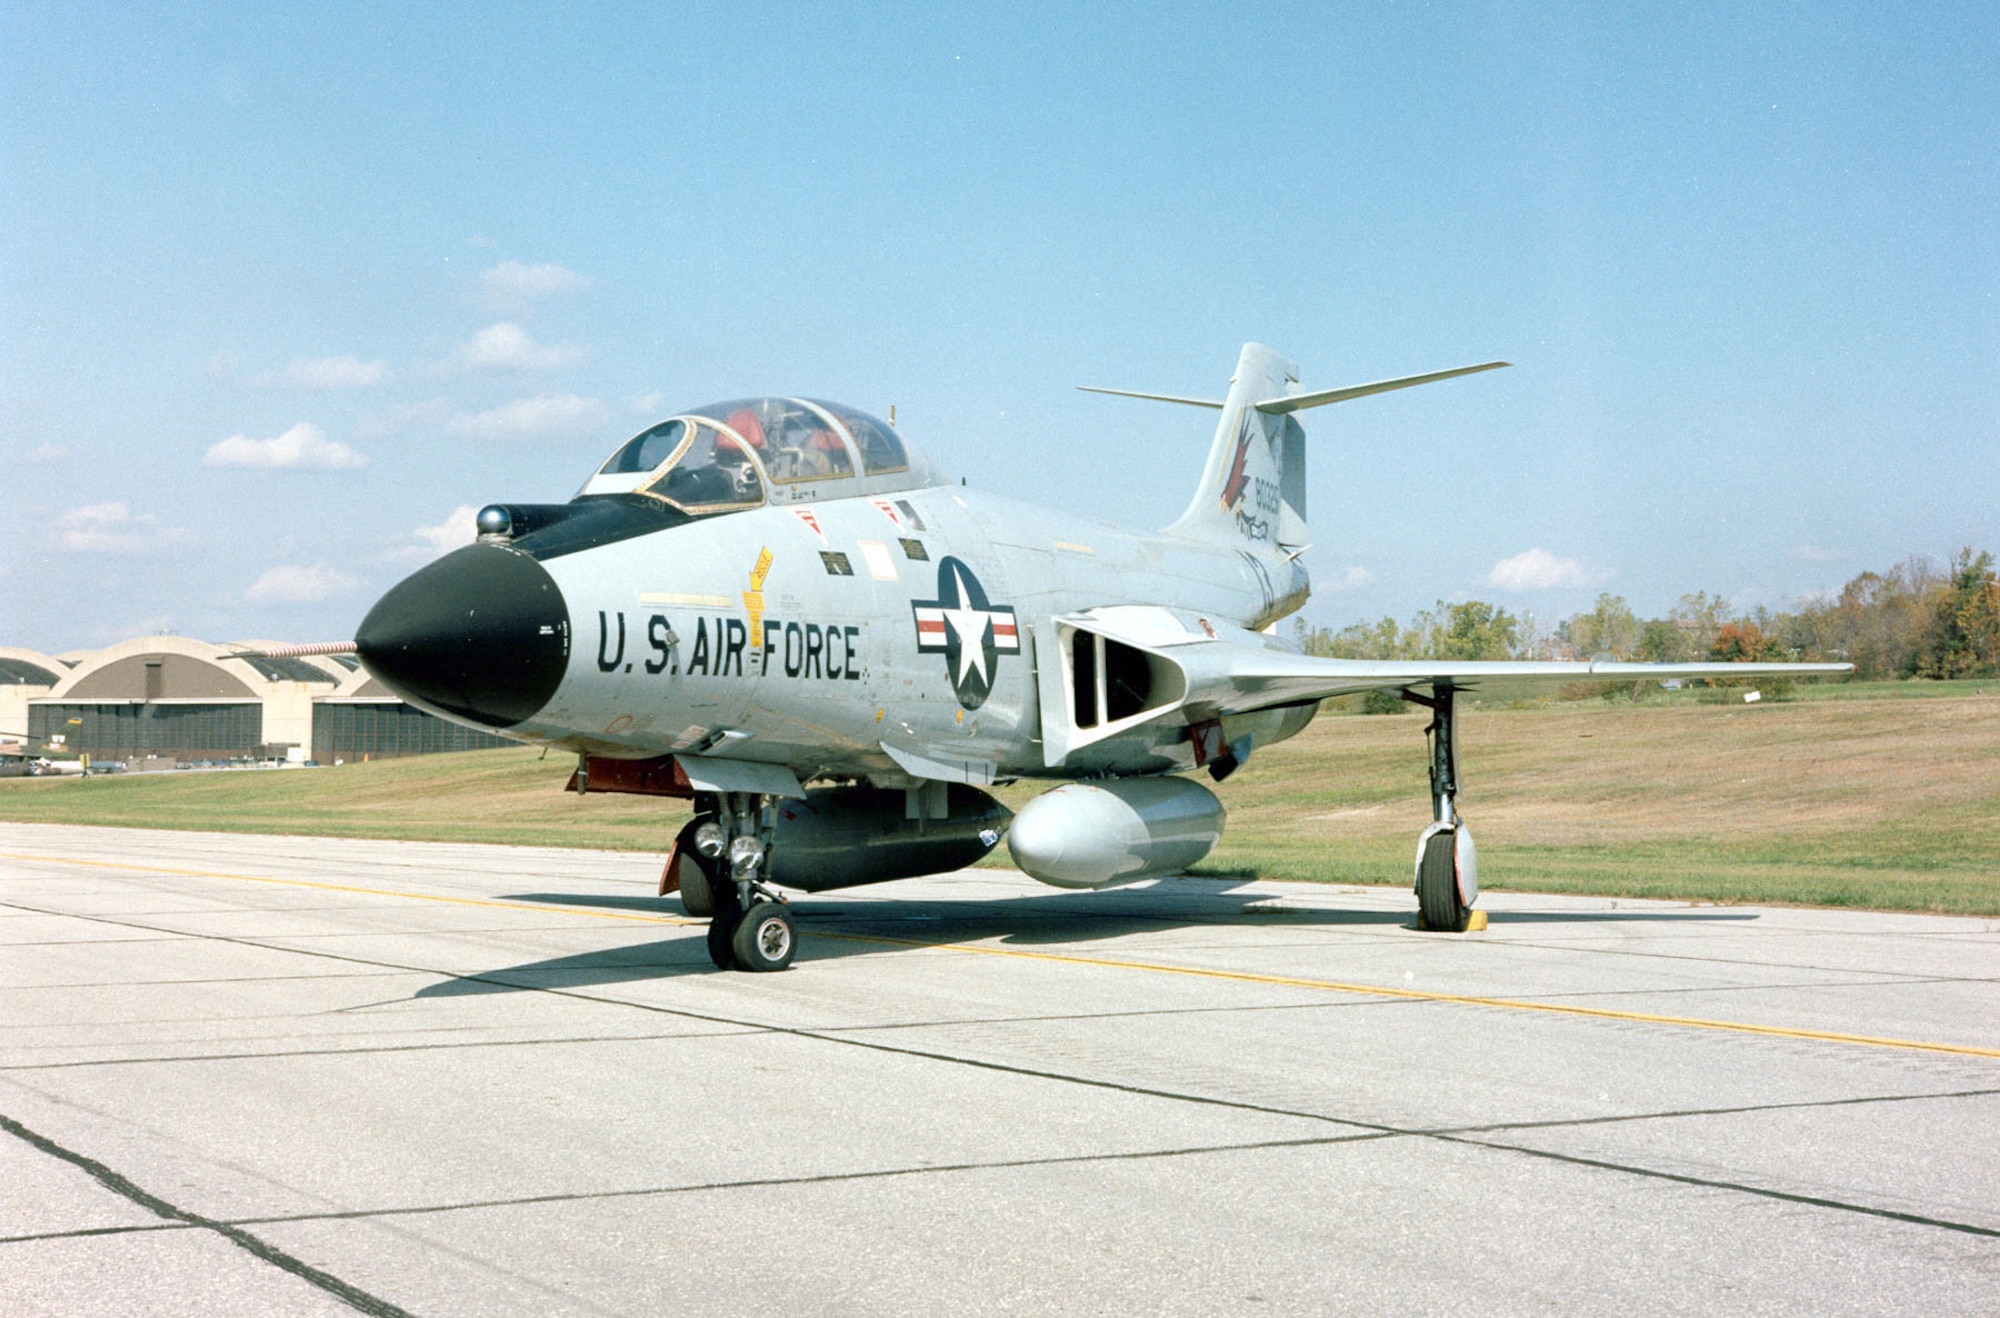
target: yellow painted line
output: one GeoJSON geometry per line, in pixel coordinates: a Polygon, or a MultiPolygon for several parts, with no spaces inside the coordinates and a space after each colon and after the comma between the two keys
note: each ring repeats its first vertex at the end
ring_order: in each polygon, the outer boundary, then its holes
{"type": "Polygon", "coordinates": [[[528,903],[459,897],[335,884],[322,882],[201,870],[10,853],[0,853],[2,859],[132,871],[176,876],[231,880],[280,886],[468,906],[525,911],[551,911],[602,919],[680,925],[706,925],[707,921],[680,917],[658,916],[558,906],[544,903],[528,903]]]}
{"type": "MultiPolygon", "coordinates": [[[[1020,950],[961,943],[936,943],[890,937],[804,930],[812,938],[899,946],[920,950],[968,954],[1294,988],[1328,992],[1690,1028],[1849,1045],[2000,1059],[2000,1048],[1983,1047],[1573,1005],[1157,963],[1020,950]]],[[[681,917],[645,915],[546,904],[457,897],[233,873],[0,852],[3,859],[249,882],[336,892],[520,911],[552,911],[591,918],[673,925],[705,925],[707,921],[681,917]]]]}
{"type": "Polygon", "coordinates": [[[896,944],[909,947],[1269,985],[1428,1002],[1456,1004],[1794,1038],[1844,1044],[2000,1058],[2000,1049],[1687,1017],[1484,996],[1469,995],[1146,962],[1025,951],[971,944],[940,944],[865,935],[810,931],[812,937],[896,944]]]}

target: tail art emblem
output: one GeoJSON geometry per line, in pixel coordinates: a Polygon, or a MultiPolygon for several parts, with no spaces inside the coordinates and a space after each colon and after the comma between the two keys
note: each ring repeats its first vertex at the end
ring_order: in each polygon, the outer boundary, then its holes
{"type": "Polygon", "coordinates": [[[1234,510],[1242,498],[1247,482],[1246,466],[1252,432],[1251,426],[1246,419],[1242,433],[1239,438],[1229,474],[1221,492],[1221,505],[1224,511],[1234,510]]]}
{"type": "Polygon", "coordinates": [[[912,601],[919,653],[944,653],[947,671],[960,704],[967,709],[978,709],[990,695],[999,654],[1018,654],[1021,646],[1013,607],[990,604],[975,574],[956,556],[946,556],[938,563],[938,597],[931,601],[912,601]]]}

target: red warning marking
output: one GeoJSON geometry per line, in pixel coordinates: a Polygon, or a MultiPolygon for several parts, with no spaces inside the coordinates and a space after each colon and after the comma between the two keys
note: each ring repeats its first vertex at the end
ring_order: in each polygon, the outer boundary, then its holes
{"type": "Polygon", "coordinates": [[[828,543],[827,538],[813,510],[809,507],[793,507],[789,511],[806,525],[819,539],[823,545],[828,543]]]}

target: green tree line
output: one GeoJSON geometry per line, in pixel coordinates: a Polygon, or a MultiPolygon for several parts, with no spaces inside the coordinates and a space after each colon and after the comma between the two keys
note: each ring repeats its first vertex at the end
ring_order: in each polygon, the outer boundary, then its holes
{"type": "Polygon", "coordinates": [[[1375,623],[1357,622],[1337,631],[1295,623],[1295,637],[1307,654],[1360,659],[1610,658],[1654,662],[1762,660],[1853,662],[1861,679],[2000,677],[2000,583],[1992,553],[1967,547],[1942,567],[1916,554],[1884,572],[1862,571],[1834,595],[1801,603],[1791,611],[1734,610],[1727,600],[1703,591],[1685,595],[1661,618],[1641,619],[1621,595],[1600,594],[1593,609],[1572,616],[1544,633],[1531,619],[1480,600],[1437,604],[1404,624],[1386,616],[1375,623]]]}

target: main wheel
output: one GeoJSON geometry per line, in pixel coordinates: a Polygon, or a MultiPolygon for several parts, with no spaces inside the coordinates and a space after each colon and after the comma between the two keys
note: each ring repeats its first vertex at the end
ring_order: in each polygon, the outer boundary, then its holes
{"type": "Polygon", "coordinates": [[[738,968],[735,950],[736,936],[745,919],[735,884],[725,879],[711,886],[713,909],[707,931],[707,946],[711,959],[718,969],[727,970],[738,968]]]}
{"type": "Polygon", "coordinates": [[[711,918],[707,930],[707,948],[712,961],[719,970],[731,970],[736,968],[733,946],[737,922],[732,922],[718,915],[711,918]]]}
{"type": "Polygon", "coordinates": [[[696,917],[711,916],[715,909],[713,893],[715,861],[701,855],[694,845],[694,832],[705,820],[698,817],[689,822],[677,838],[673,855],[674,872],[684,909],[688,915],[696,917]]]}
{"type": "Polygon", "coordinates": [[[733,943],[736,964],[740,969],[762,972],[783,970],[791,964],[796,950],[796,937],[788,912],[784,906],[773,902],[758,902],[745,916],[735,932],[733,943]]]}
{"type": "Polygon", "coordinates": [[[1424,927],[1436,931],[1462,932],[1469,914],[1460,894],[1455,860],[1456,832],[1449,828],[1440,828],[1426,835],[1417,868],[1417,891],[1424,927]]]}

